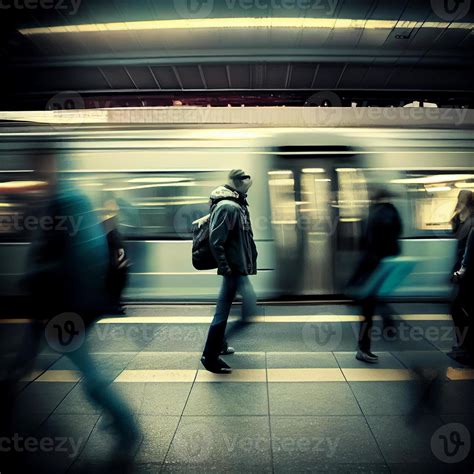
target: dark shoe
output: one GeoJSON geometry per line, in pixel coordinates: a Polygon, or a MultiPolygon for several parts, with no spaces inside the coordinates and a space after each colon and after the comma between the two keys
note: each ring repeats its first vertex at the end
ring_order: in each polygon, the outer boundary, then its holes
{"type": "Polygon", "coordinates": [[[231,346],[228,346],[226,342],[222,348],[220,355],[231,355],[235,353],[235,349],[231,346]]]}
{"type": "Polygon", "coordinates": [[[226,364],[220,357],[214,359],[210,359],[205,356],[201,356],[201,362],[207,371],[218,374],[230,374],[232,371],[231,367],[226,364]]]}
{"type": "Polygon", "coordinates": [[[367,363],[377,363],[378,361],[378,356],[377,356],[369,351],[366,352],[361,350],[358,350],[356,355],[356,359],[367,363]]]}

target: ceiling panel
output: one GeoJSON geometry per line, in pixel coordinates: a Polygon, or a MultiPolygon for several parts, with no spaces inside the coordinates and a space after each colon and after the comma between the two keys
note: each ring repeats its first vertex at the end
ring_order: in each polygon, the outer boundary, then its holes
{"type": "Polygon", "coordinates": [[[318,74],[315,81],[314,88],[331,88],[329,89],[335,88],[341,74],[344,68],[344,64],[327,64],[321,63],[319,69],[318,74]]]}
{"type": "Polygon", "coordinates": [[[232,64],[228,66],[231,79],[232,87],[239,89],[246,88],[250,88],[250,83],[251,69],[248,64],[232,64]]]}
{"type": "Polygon", "coordinates": [[[265,68],[266,73],[265,78],[265,88],[284,88],[285,86],[288,74],[290,72],[287,64],[268,64],[265,68]]]}
{"type": "Polygon", "coordinates": [[[201,89],[206,88],[201,78],[198,66],[177,66],[176,69],[184,89],[201,89]]]}
{"type": "Polygon", "coordinates": [[[119,66],[106,66],[101,68],[112,88],[117,89],[136,89],[135,85],[127,72],[126,68],[119,66]]]}
{"type": "Polygon", "coordinates": [[[145,66],[128,66],[127,69],[137,87],[140,89],[154,89],[158,87],[149,68],[145,66]]]}
{"type": "Polygon", "coordinates": [[[225,89],[229,87],[227,77],[227,73],[226,69],[224,65],[206,65],[202,67],[208,88],[213,89],[225,89]]]}
{"type": "Polygon", "coordinates": [[[353,65],[348,65],[341,77],[339,82],[338,87],[344,89],[344,88],[353,89],[360,88],[363,86],[362,81],[365,80],[365,75],[367,71],[367,66],[353,65]]]}
{"type": "Polygon", "coordinates": [[[180,87],[175,74],[173,70],[170,66],[160,66],[158,67],[153,67],[151,68],[158,82],[162,88],[169,89],[179,89],[180,87]]]}
{"type": "Polygon", "coordinates": [[[291,88],[300,89],[298,88],[310,89],[312,84],[315,72],[317,65],[315,64],[296,63],[292,65],[292,72],[290,81],[289,86],[291,88]]]}
{"type": "Polygon", "coordinates": [[[378,66],[371,65],[368,69],[363,82],[362,86],[369,89],[371,88],[376,89],[383,89],[386,82],[393,71],[394,67],[390,65],[376,65],[378,66]]]}

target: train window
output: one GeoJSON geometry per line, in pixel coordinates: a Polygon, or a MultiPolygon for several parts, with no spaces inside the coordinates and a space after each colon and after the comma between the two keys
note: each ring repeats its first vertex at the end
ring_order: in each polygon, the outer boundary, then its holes
{"type": "Polygon", "coordinates": [[[338,195],[339,217],[342,222],[359,222],[366,216],[369,202],[367,184],[366,179],[362,170],[353,168],[340,168],[335,171],[337,171],[339,187],[338,195]]]}
{"type": "Polygon", "coordinates": [[[411,204],[414,231],[418,235],[424,235],[434,232],[450,233],[451,229],[450,220],[454,210],[459,192],[463,189],[474,189],[474,174],[462,173],[442,173],[434,171],[407,172],[404,178],[391,180],[392,183],[405,186],[408,194],[408,199],[411,204]]]}
{"type": "Polygon", "coordinates": [[[148,239],[192,239],[192,222],[209,212],[209,197],[213,189],[219,185],[226,182],[227,171],[175,171],[169,172],[95,174],[91,177],[86,174],[81,174],[74,177],[79,187],[87,193],[99,212],[105,212],[104,203],[115,201],[119,215],[119,227],[125,238],[148,239]]]}
{"type": "Polygon", "coordinates": [[[0,173],[0,241],[29,241],[37,227],[39,211],[44,202],[42,198],[45,197],[46,183],[29,174],[25,173],[20,174],[10,173],[6,174],[0,173]]]}
{"type": "Polygon", "coordinates": [[[269,181],[270,197],[272,205],[272,225],[290,225],[294,226],[297,222],[296,213],[296,208],[294,188],[295,181],[294,180],[293,172],[288,170],[281,170],[277,171],[269,171],[269,181]]]}

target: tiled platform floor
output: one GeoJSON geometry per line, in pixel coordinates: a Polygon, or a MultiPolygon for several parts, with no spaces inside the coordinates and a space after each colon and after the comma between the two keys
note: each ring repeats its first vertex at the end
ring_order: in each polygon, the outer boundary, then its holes
{"type": "MultiPolygon", "coordinates": [[[[399,322],[407,326],[393,341],[375,340],[374,347],[380,358],[379,364],[367,366],[353,358],[358,324],[354,308],[334,306],[263,307],[260,322],[251,325],[231,340],[238,352],[225,358],[235,370],[231,376],[216,376],[201,369],[198,358],[206,335],[211,307],[130,307],[128,319],[103,321],[91,332],[89,342],[94,358],[105,375],[128,402],[142,430],[143,438],[130,465],[112,466],[109,472],[153,473],[158,472],[316,472],[347,473],[473,472],[472,438],[474,434],[474,371],[456,364],[443,353],[453,345],[451,324],[443,306],[396,307],[399,313],[416,315],[399,322]],[[149,319],[154,317],[181,317],[172,322],[149,319]],[[462,445],[458,445],[451,432],[460,432],[462,445]],[[291,315],[300,317],[297,322],[286,321],[291,315]],[[275,323],[274,316],[284,318],[275,323]]],[[[66,356],[56,353],[46,345],[37,360],[35,370],[21,385],[17,401],[17,432],[40,440],[48,438],[65,440],[64,450],[33,452],[26,454],[31,472],[106,473],[110,458],[117,458],[113,436],[103,428],[105,416],[83,395],[81,375],[66,356]]],[[[0,330],[19,331],[20,324],[1,324],[0,330]]],[[[9,473],[0,458],[0,473],[9,473]]]]}

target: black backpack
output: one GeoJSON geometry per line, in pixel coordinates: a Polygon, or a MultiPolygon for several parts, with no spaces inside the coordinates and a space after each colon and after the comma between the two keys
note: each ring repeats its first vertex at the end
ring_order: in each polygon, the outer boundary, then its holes
{"type": "Polygon", "coordinates": [[[210,229],[210,214],[193,222],[193,234],[192,257],[193,266],[198,270],[207,270],[217,268],[217,263],[211,251],[209,239],[210,229]]]}

